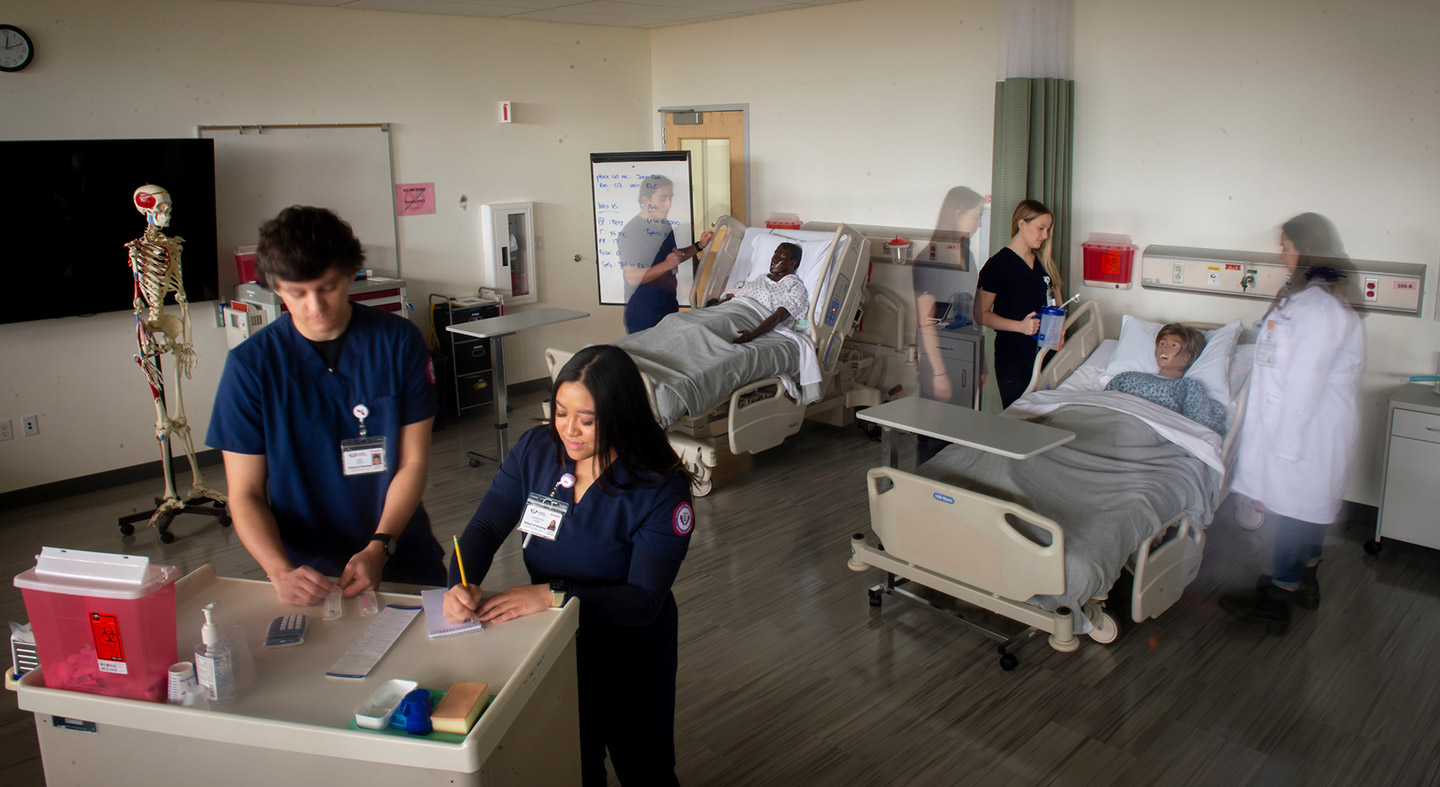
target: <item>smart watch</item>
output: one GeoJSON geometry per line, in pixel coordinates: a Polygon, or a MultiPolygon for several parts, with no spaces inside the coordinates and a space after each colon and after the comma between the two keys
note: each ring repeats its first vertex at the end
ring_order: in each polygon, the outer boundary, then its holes
{"type": "Polygon", "coordinates": [[[381,543],[387,556],[393,556],[396,552],[398,544],[396,540],[392,535],[384,533],[376,533],[371,537],[370,541],[377,541],[381,543]]]}
{"type": "Polygon", "coordinates": [[[568,589],[566,580],[555,580],[550,582],[551,600],[551,608],[557,609],[563,607],[565,603],[568,589]]]}

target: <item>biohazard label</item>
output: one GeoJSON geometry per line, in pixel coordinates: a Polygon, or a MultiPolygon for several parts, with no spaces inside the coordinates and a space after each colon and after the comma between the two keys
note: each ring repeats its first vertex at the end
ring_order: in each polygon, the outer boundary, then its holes
{"type": "Polygon", "coordinates": [[[129,674],[125,662],[121,635],[117,617],[113,615],[92,613],[90,617],[93,637],[99,669],[103,672],[122,674],[129,674]]]}

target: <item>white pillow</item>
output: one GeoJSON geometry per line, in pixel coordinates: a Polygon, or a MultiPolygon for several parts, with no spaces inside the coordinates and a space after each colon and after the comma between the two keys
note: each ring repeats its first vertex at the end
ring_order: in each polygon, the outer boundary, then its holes
{"type": "MultiPolygon", "coordinates": [[[[1233,349],[1243,327],[1238,319],[1219,328],[1203,332],[1207,341],[1205,349],[1186,372],[1185,377],[1200,380],[1212,398],[1227,406],[1233,397],[1228,378],[1233,349]]],[[[1102,382],[1106,385],[1114,376],[1130,370],[1158,375],[1159,369],[1154,357],[1156,336],[1163,325],[1124,315],[1118,345],[1106,369],[1102,382]]]]}

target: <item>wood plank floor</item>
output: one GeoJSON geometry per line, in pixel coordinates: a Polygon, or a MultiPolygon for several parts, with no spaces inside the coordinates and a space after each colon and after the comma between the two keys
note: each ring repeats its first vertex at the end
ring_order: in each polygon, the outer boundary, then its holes
{"type": "MultiPolygon", "coordinates": [[[[1331,528],[1321,575],[1324,602],[1318,612],[1299,611],[1289,634],[1280,639],[1229,620],[1215,605],[1219,593],[1249,586],[1268,565],[1271,532],[1238,529],[1227,503],[1209,532],[1202,575],[1176,606],[1159,619],[1129,627],[1111,647],[1085,642],[1075,654],[1059,654],[1037,639],[1019,652],[1020,668],[1002,673],[991,641],[921,607],[888,599],[880,610],[868,606],[865,589],[880,579],[878,572],[855,574],[846,568],[849,535],[869,526],[863,473],[879,461],[879,447],[856,429],[809,424],[791,442],[756,457],[725,457],[713,495],[696,502],[697,528],[675,591],[682,612],[677,722],[678,774],[687,785],[970,785],[1120,784],[1211,785],[1440,785],[1440,667],[1440,552],[1393,542],[1372,558],[1360,546],[1373,532],[1373,517],[1331,528]]],[[[160,481],[92,491],[53,503],[0,512],[0,577],[28,569],[42,545],[142,554],[188,571],[210,562],[224,575],[257,577],[260,573],[232,532],[205,518],[184,518],[176,523],[177,542],[162,546],[151,530],[119,538],[115,517],[147,507],[160,481]]],[[[442,541],[463,528],[495,470],[467,467],[462,451],[494,438],[488,414],[480,413],[437,434],[426,502],[442,541]]],[[[32,717],[17,709],[13,692],[0,692],[0,785],[44,784],[32,717]]],[[[496,588],[526,581],[516,538],[509,539],[485,583],[496,588]]],[[[20,593],[7,581],[0,589],[0,610],[9,621],[26,619],[20,593]]],[[[517,399],[512,438],[538,413],[537,395],[517,399]]],[[[218,466],[211,480],[224,487],[218,466]]]]}

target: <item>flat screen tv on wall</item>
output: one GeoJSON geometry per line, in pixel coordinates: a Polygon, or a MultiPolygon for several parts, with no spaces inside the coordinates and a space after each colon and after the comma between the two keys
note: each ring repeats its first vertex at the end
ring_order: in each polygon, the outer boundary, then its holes
{"type": "Polygon", "coordinates": [[[0,324],[132,310],[133,284],[125,244],[142,236],[147,222],[132,204],[132,194],[137,187],[154,183],[169,191],[173,204],[172,221],[165,234],[184,239],[181,263],[186,295],[191,304],[218,299],[218,269],[214,154],[212,139],[128,139],[124,140],[0,141],[0,154],[8,198],[0,209],[0,276],[7,280],[9,297],[0,302],[0,324]]]}

